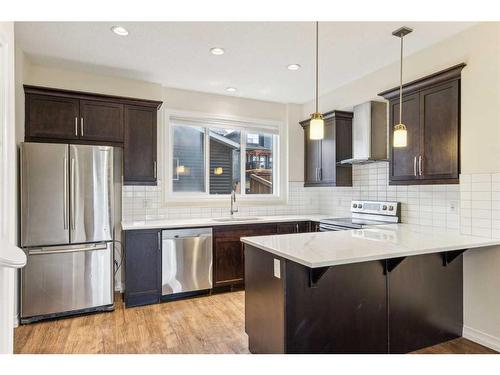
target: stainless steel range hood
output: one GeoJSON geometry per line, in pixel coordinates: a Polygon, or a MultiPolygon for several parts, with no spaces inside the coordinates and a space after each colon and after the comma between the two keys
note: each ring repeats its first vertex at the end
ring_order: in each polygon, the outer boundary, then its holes
{"type": "Polygon", "coordinates": [[[370,101],[354,107],[354,114],[352,126],[352,140],[353,158],[340,161],[343,164],[363,164],[382,161],[387,161],[387,141],[388,137],[387,128],[387,106],[385,102],[370,101]]]}

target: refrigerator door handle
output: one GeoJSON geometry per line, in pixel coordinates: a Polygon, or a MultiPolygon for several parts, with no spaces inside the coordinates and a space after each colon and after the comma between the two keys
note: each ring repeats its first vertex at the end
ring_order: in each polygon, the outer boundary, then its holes
{"type": "Polygon", "coordinates": [[[71,213],[70,211],[71,225],[71,229],[74,230],[75,228],[75,159],[71,157],[71,180],[70,184],[71,186],[70,201],[70,205],[71,213]]]}
{"type": "Polygon", "coordinates": [[[63,207],[63,211],[64,229],[68,229],[68,160],[65,156],[64,161],[64,173],[63,182],[64,180],[63,187],[63,198],[64,202],[63,207]]]}
{"type": "Polygon", "coordinates": [[[28,255],[38,255],[55,254],[59,254],[77,252],[94,251],[107,249],[107,243],[102,244],[79,247],[79,246],[57,250],[53,250],[54,247],[44,247],[32,249],[28,250],[28,255]]]}

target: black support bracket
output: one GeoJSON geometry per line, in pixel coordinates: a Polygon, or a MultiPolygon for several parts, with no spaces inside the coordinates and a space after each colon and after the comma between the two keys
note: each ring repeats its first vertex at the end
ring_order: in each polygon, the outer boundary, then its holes
{"type": "Polygon", "coordinates": [[[311,268],[309,268],[309,288],[313,288],[317,287],[319,281],[322,277],[328,270],[330,268],[328,265],[327,267],[311,268]]]}
{"type": "Polygon", "coordinates": [[[385,262],[384,274],[390,273],[391,272],[402,262],[407,258],[405,257],[400,257],[396,258],[386,259],[385,262]]]}
{"type": "Polygon", "coordinates": [[[450,264],[454,260],[468,250],[469,249],[461,249],[463,250],[449,251],[441,253],[443,261],[443,266],[446,266],[450,264]]]}

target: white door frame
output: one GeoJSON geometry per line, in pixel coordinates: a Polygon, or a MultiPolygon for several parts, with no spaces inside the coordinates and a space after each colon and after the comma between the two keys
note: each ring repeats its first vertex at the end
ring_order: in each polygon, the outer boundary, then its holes
{"type": "MultiPolygon", "coordinates": [[[[15,194],[15,128],[14,105],[14,29],[13,22],[0,22],[0,182],[0,236],[11,243],[15,244],[15,204],[14,200],[15,194]]],[[[15,271],[11,268],[0,267],[0,353],[13,353],[13,337],[15,293],[14,279],[15,271]]]]}

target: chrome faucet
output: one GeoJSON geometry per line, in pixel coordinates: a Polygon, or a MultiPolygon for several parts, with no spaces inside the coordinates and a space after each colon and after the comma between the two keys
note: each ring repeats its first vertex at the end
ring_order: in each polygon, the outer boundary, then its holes
{"type": "Polygon", "coordinates": [[[236,198],[236,194],[234,188],[231,192],[231,199],[230,212],[231,218],[235,212],[238,212],[238,208],[235,208],[236,198]]]}

